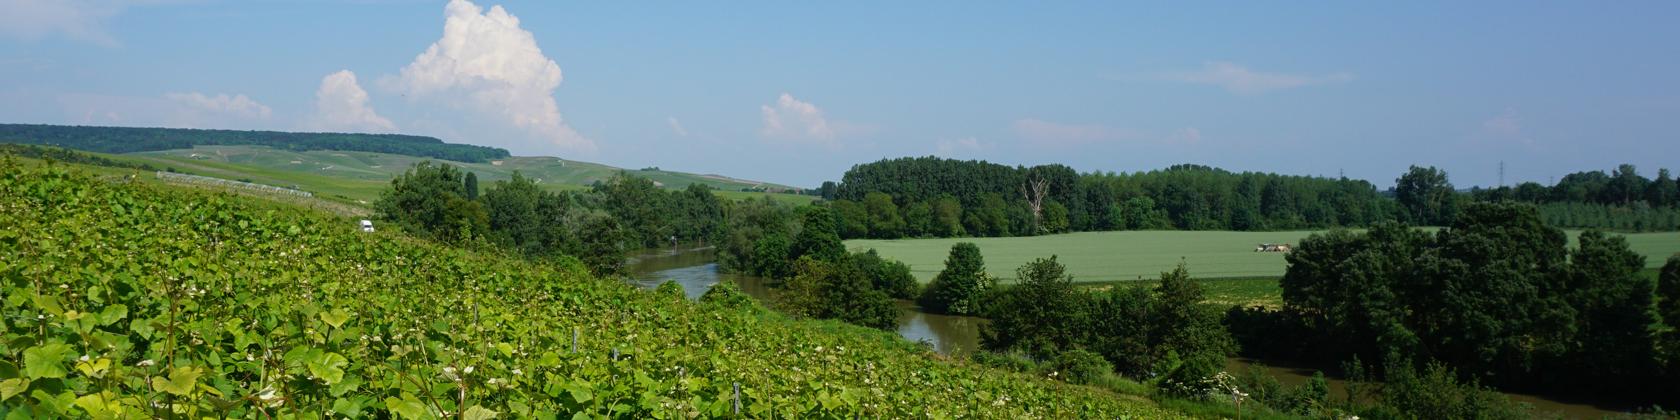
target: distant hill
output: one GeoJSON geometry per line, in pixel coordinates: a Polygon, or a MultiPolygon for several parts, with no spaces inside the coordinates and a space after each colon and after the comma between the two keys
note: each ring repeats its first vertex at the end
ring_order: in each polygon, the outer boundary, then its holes
{"type": "Polygon", "coordinates": [[[484,189],[518,171],[550,190],[582,189],[622,171],[652,180],[664,188],[679,189],[695,183],[711,186],[723,197],[735,199],[765,196],[788,202],[810,202],[812,197],[781,192],[799,192],[800,188],[711,174],[696,174],[656,169],[628,170],[601,164],[548,157],[515,157],[504,149],[472,145],[446,143],[433,137],[387,134],[297,133],[290,132],[42,125],[36,124],[0,124],[0,143],[48,145],[103,154],[123,162],[234,180],[249,180],[258,183],[304,189],[330,199],[351,202],[372,202],[392,179],[420,161],[430,159],[447,161],[479,175],[484,189]]]}
{"type": "MultiPolygon", "coordinates": [[[[261,146],[199,146],[193,148],[136,153],[123,156],[161,168],[171,168],[202,175],[234,179],[247,178],[271,185],[298,185],[310,191],[370,202],[395,177],[426,158],[394,154],[348,151],[293,151],[261,146]]],[[[660,170],[628,170],[602,164],[547,157],[519,157],[515,156],[480,163],[462,162],[446,162],[478,175],[482,188],[490,188],[495,181],[509,179],[514,171],[534,180],[541,186],[555,190],[587,188],[595,182],[607,180],[621,171],[652,180],[662,187],[674,189],[684,188],[691,184],[703,184],[724,192],[731,198],[743,197],[742,190],[774,192],[798,190],[792,187],[715,175],[706,175],[660,170]]],[[[789,194],[771,194],[777,196],[802,197],[789,194]]]]}
{"type": "Polygon", "coordinates": [[[35,124],[0,124],[0,143],[42,144],[102,153],[127,153],[182,149],[205,145],[254,145],[296,151],[331,150],[388,153],[465,162],[483,162],[509,157],[510,153],[504,149],[472,145],[447,143],[432,137],[392,134],[302,133],[267,131],[214,130],[196,129],[43,125],[35,124]]]}

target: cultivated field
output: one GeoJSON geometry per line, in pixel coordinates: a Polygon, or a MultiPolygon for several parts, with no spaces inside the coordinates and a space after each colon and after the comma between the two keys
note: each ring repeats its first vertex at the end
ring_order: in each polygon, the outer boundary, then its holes
{"type": "MultiPolygon", "coordinates": [[[[1077,282],[1101,282],[1158,278],[1159,273],[1172,269],[1180,260],[1186,262],[1192,275],[1198,278],[1279,277],[1287,269],[1283,254],[1252,252],[1258,243],[1296,243],[1314,231],[1250,232],[1208,231],[1126,231],[1122,232],[1088,232],[1034,237],[883,240],[852,240],[845,243],[851,250],[876,249],[884,256],[906,262],[920,281],[929,282],[940,270],[951,245],[957,242],[972,242],[978,245],[986,261],[988,272],[1006,282],[1014,281],[1016,268],[1035,258],[1057,255],[1077,282]]],[[[1658,267],[1671,255],[1680,251],[1680,232],[1626,234],[1633,249],[1647,257],[1647,267],[1658,267]]],[[[1571,241],[1580,232],[1570,231],[1571,241]]]]}

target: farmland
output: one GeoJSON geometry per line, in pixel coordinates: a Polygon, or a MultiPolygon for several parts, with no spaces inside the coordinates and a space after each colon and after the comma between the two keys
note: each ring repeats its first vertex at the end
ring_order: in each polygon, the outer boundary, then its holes
{"type": "MultiPolygon", "coordinates": [[[[1077,282],[1107,282],[1153,278],[1184,261],[1194,277],[1206,279],[1282,276],[1287,266],[1282,253],[1253,253],[1257,243],[1296,243],[1314,231],[1249,232],[1206,231],[1122,231],[1118,232],[1088,232],[1030,237],[1000,238],[960,238],[885,240],[850,240],[845,242],[847,249],[858,250],[874,248],[884,256],[906,262],[920,281],[927,282],[943,268],[943,261],[953,243],[972,242],[978,245],[985,259],[988,273],[1005,282],[1014,281],[1016,268],[1035,258],[1057,255],[1077,282]]],[[[1680,234],[1669,232],[1625,234],[1633,250],[1645,256],[1647,268],[1660,266],[1667,256],[1680,251],[1680,234]]],[[[1568,231],[1572,242],[1579,231],[1568,231]]]]}
{"type": "Polygon", "coordinates": [[[389,231],[362,235],[345,219],[231,195],[154,184],[114,182],[33,163],[0,163],[0,273],[5,299],[0,345],[2,400],[9,415],[27,417],[242,417],[294,416],[524,418],[576,412],[608,417],[721,417],[733,413],[737,388],[741,414],[756,417],[1171,417],[1151,402],[1035,377],[939,360],[893,334],[830,322],[793,320],[758,308],[638,291],[616,280],[596,279],[573,266],[541,264],[487,251],[463,250],[420,241],[389,231]]]}

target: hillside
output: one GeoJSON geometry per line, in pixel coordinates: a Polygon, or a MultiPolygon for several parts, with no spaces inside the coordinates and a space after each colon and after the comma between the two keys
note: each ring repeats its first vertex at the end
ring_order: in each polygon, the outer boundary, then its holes
{"type": "Polygon", "coordinates": [[[734,384],[739,384],[741,414],[753,417],[897,418],[970,416],[987,418],[1171,417],[1152,403],[1082,387],[935,359],[931,353],[888,333],[837,324],[791,320],[742,304],[690,303],[678,294],[642,292],[618,281],[591,278],[574,267],[541,265],[500,255],[438,246],[386,231],[362,235],[349,220],[238,196],[139,183],[8,160],[0,165],[0,275],[6,303],[0,307],[0,415],[30,417],[222,417],[321,416],[431,418],[436,416],[550,418],[569,413],[628,418],[726,416],[734,409],[734,384]]]}
{"type": "Polygon", "coordinates": [[[391,153],[458,161],[481,162],[508,156],[508,150],[482,146],[446,143],[438,138],[396,134],[318,133],[138,127],[71,126],[32,124],[0,124],[0,142],[49,145],[102,153],[125,153],[189,148],[196,145],[259,145],[298,151],[321,150],[343,150],[391,153]]]}
{"type": "MultiPolygon", "coordinates": [[[[393,154],[349,151],[292,151],[259,146],[199,146],[189,149],[156,151],[122,155],[160,167],[170,167],[197,174],[235,179],[248,178],[261,183],[286,186],[294,185],[329,196],[339,195],[354,200],[372,202],[390,180],[426,158],[393,154]]],[[[596,181],[604,181],[625,169],[595,163],[572,161],[550,157],[510,157],[481,163],[447,162],[478,174],[482,186],[488,188],[494,181],[508,179],[515,170],[542,186],[557,190],[586,188],[596,181]]],[[[663,187],[677,189],[692,184],[704,184],[720,191],[732,192],[732,198],[765,194],[741,193],[742,189],[761,189],[786,190],[790,187],[713,175],[702,175],[678,172],[629,170],[635,175],[651,179],[663,187]]],[[[807,202],[811,198],[789,194],[769,194],[807,202]]]]}

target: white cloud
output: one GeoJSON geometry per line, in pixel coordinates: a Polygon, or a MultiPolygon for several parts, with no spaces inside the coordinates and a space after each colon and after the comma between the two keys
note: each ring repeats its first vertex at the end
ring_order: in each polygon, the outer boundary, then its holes
{"type": "Polygon", "coordinates": [[[1128,139],[1137,137],[1136,133],[1126,130],[1119,129],[1097,124],[1068,124],[1052,122],[1033,118],[1016,120],[1011,127],[1016,134],[1025,139],[1036,143],[1065,145],[1128,139]]]}
{"type": "Polygon", "coordinates": [[[396,130],[395,125],[389,120],[377,114],[369,104],[369,97],[366,91],[360,86],[354,73],[348,70],[343,70],[324,76],[317,91],[314,113],[303,121],[302,126],[305,130],[340,132],[392,132],[396,130]]]}
{"type": "Polygon", "coordinates": [[[1166,80],[1188,83],[1214,85],[1220,86],[1233,93],[1244,94],[1258,94],[1268,91],[1295,88],[1316,85],[1347,83],[1353,80],[1353,75],[1346,73],[1337,73],[1321,76],[1313,76],[1258,72],[1239,65],[1227,62],[1208,62],[1201,70],[1168,73],[1161,77],[1166,80]]]}
{"type": "Polygon", "coordinates": [[[673,133],[680,137],[687,137],[689,133],[675,117],[668,117],[667,122],[673,133]]]}
{"type": "Polygon", "coordinates": [[[446,7],[446,18],[442,37],[402,70],[399,76],[387,83],[412,99],[430,98],[441,103],[459,106],[499,119],[502,123],[523,131],[541,143],[535,144],[512,144],[513,148],[535,151],[559,149],[575,152],[593,152],[596,148],[595,142],[579,134],[563,120],[552,94],[562,81],[562,72],[556,62],[544,55],[530,32],[521,28],[519,19],[497,5],[487,11],[467,0],[452,0],[446,7]]]}
{"type": "Polygon", "coordinates": [[[827,143],[833,140],[836,134],[821,109],[810,103],[801,101],[786,93],[782,93],[774,106],[761,105],[763,124],[760,134],[767,138],[827,143]]]}
{"type": "Polygon", "coordinates": [[[241,94],[230,96],[224,93],[210,96],[197,92],[189,93],[166,93],[164,98],[180,106],[180,111],[211,119],[233,118],[238,119],[257,119],[266,120],[271,116],[272,112],[271,108],[255,101],[245,95],[241,94]]]}

